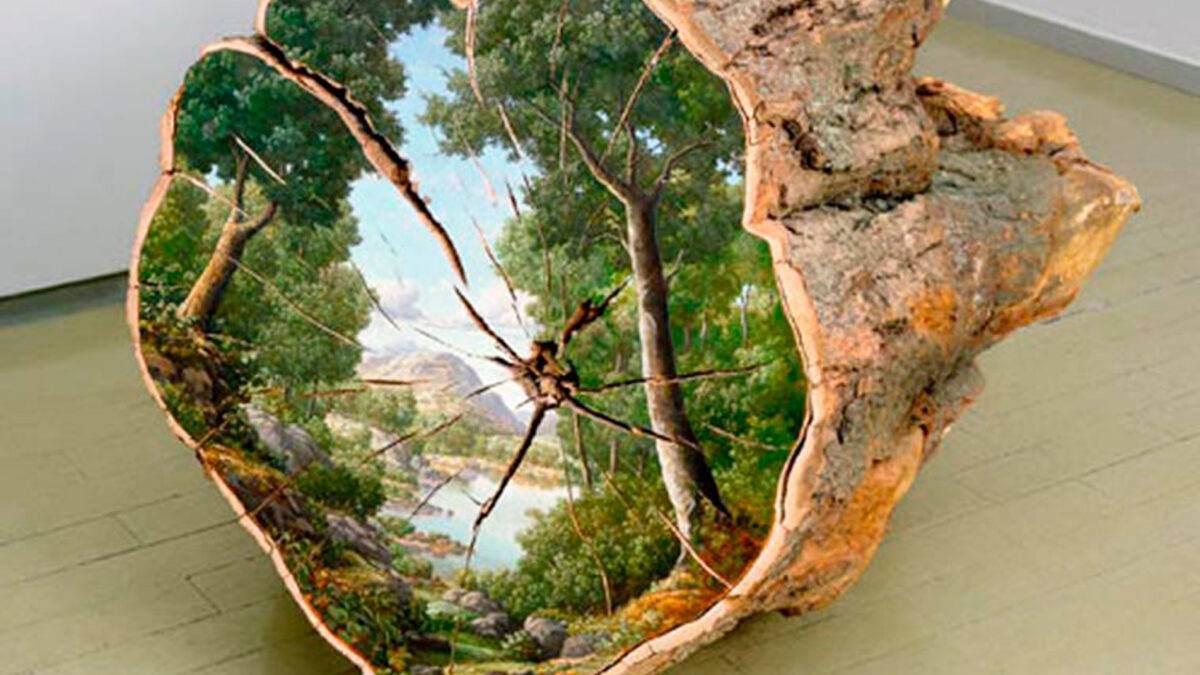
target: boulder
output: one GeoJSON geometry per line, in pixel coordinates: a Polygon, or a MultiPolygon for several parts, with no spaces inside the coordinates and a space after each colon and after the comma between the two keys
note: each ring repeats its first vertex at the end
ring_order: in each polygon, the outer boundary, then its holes
{"type": "Polygon", "coordinates": [[[511,628],[509,616],[501,611],[493,612],[473,620],[468,624],[470,631],[474,634],[481,637],[499,639],[507,635],[511,628]]]}
{"type": "Polygon", "coordinates": [[[563,645],[568,636],[566,624],[560,621],[547,618],[530,616],[525,621],[523,627],[529,634],[540,650],[544,659],[550,659],[558,657],[562,651],[563,645]]]}
{"type": "Polygon", "coordinates": [[[389,549],[382,543],[383,539],[382,533],[356,519],[349,516],[333,512],[329,512],[326,517],[328,525],[328,534],[331,540],[345,545],[365,558],[386,568],[390,568],[392,561],[392,555],[389,549]]]}
{"type": "Polygon", "coordinates": [[[311,464],[319,463],[331,468],[334,464],[328,455],[307,432],[295,425],[285,425],[273,415],[252,406],[245,406],[245,410],[249,423],[262,444],[269,452],[283,462],[286,472],[290,475],[294,475],[311,464]]]}
{"type": "Polygon", "coordinates": [[[460,596],[456,603],[463,608],[473,613],[483,616],[503,612],[503,608],[484,593],[479,591],[471,591],[460,596]]]}
{"type": "Polygon", "coordinates": [[[391,593],[400,607],[405,608],[409,607],[413,601],[413,593],[410,585],[401,575],[393,571],[387,570],[385,578],[378,584],[382,589],[391,593]]]}
{"type": "Polygon", "coordinates": [[[580,658],[585,657],[595,652],[603,638],[599,635],[588,633],[569,636],[563,644],[560,656],[563,658],[580,658]]]}
{"type": "Polygon", "coordinates": [[[459,604],[461,599],[468,592],[464,589],[455,587],[456,588],[449,588],[442,594],[441,599],[446,602],[457,605],[459,604]]]}
{"type": "Polygon", "coordinates": [[[256,513],[258,522],[274,532],[288,532],[310,537],[316,536],[316,529],[308,518],[303,495],[292,489],[285,489],[277,493],[272,490],[270,495],[264,492],[265,488],[255,488],[241,475],[235,471],[225,470],[221,475],[224,481],[239,499],[248,513],[256,513]],[[269,495],[270,502],[264,504],[269,495]]]}

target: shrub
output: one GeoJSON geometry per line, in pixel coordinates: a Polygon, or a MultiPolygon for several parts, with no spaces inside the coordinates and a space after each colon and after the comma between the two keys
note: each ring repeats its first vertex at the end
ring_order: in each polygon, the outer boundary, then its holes
{"type": "Polygon", "coordinates": [[[505,637],[501,649],[504,656],[507,660],[519,662],[533,662],[542,659],[541,649],[526,630],[519,630],[505,637]]]}
{"type": "Polygon", "coordinates": [[[354,470],[343,465],[336,465],[332,468],[319,464],[311,467],[299,476],[296,484],[303,493],[326,507],[351,513],[364,520],[376,513],[386,500],[386,494],[382,482],[378,476],[354,470]]]}
{"type": "MultiPolygon", "coordinates": [[[[604,611],[605,601],[602,580],[594,559],[575,531],[563,502],[550,511],[535,514],[535,524],[517,537],[525,553],[515,569],[481,574],[471,582],[502,604],[514,618],[520,620],[532,613],[553,608],[579,613],[604,611]]],[[[678,556],[679,546],[671,532],[659,520],[656,509],[669,510],[662,495],[650,492],[641,484],[622,488],[622,493],[633,502],[629,506],[611,491],[597,492],[577,499],[575,508],[585,532],[603,563],[617,605],[641,593],[670,572],[678,556]]]]}

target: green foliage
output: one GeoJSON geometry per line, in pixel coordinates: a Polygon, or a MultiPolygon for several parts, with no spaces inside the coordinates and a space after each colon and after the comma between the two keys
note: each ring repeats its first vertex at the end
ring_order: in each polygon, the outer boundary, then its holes
{"type": "MultiPolygon", "coordinates": [[[[479,84],[488,100],[503,103],[540,175],[532,180],[524,218],[507,223],[497,252],[519,289],[536,297],[530,311],[542,326],[557,327],[583,298],[599,299],[630,274],[629,255],[624,246],[625,208],[584,166],[575,147],[562,148],[560,126],[541,118],[560,119],[562,78],[567,78],[579,136],[598,156],[611,144],[605,168],[646,195],[670,155],[700,140],[706,144],[687,155],[670,174],[657,210],[659,248],[669,276],[671,328],[680,372],[769,364],[753,376],[696,382],[685,387],[685,404],[721,482],[732,481],[762,522],[769,518],[770,502],[757,497],[770,491],[746,489],[752,482],[771,484],[804,415],[802,378],[791,329],[779,306],[768,249],[740,228],[742,187],[737,174],[743,142],[741,123],[724,86],[678,44],[666,51],[629,114],[638,152],[631,182],[626,164],[630,135],[613,132],[647,60],[667,36],[667,27],[637,0],[586,0],[570,3],[559,41],[558,0],[500,0],[488,3],[479,14],[476,55],[479,84]],[[747,339],[743,341],[739,300],[748,288],[747,339]],[[743,445],[709,429],[709,424],[752,442],[743,445]],[[549,257],[556,276],[546,281],[544,257],[549,257]]],[[[632,289],[619,298],[602,320],[572,343],[569,357],[587,384],[641,376],[637,316],[632,289]]],[[[430,98],[425,116],[444,135],[443,150],[461,154],[487,146],[512,148],[495,106],[477,106],[465,72],[452,75],[449,96],[430,98]]],[[[637,470],[654,461],[650,444],[584,421],[579,433],[593,466],[607,466],[611,455],[620,471],[637,470]]],[[[591,402],[618,418],[645,425],[649,423],[642,390],[634,386],[598,397],[591,402]]],[[[442,19],[451,29],[450,45],[461,52],[464,44],[464,18],[455,14],[442,19]]],[[[559,438],[574,448],[574,429],[566,415],[559,438]]]]}
{"type": "Polygon", "coordinates": [[[283,536],[280,548],[303,593],[319,611],[330,629],[374,663],[380,665],[387,664],[401,671],[407,654],[405,635],[420,624],[424,612],[420,602],[414,600],[404,604],[395,589],[371,575],[371,569],[336,568],[339,563],[330,556],[326,545],[306,539],[283,536]]]}
{"type": "MultiPolygon", "coordinates": [[[[533,613],[551,609],[574,613],[604,611],[605,601],[601,576],[593,559],[572,525],[564,502],[548,512],[535,514],[535,524],[517,537],[525,553],[515,569],[479,574],[473,582],[499,602],[518,620],[533,613]]],[[[632,503],[628,505],[611,491],[597,492],[576,501],[575,508],[588,536],[604,564],[612,589],[614,603],[618,605],[640,594],[670,571],[679,553],[679,544],[658,517],[656,509],[666,512],[671,509],[664,496],[629,479],[622,491],[632,503]]]]}
{"type": "Polygon", "coordinates": [[[344,415],[352,419],[396,435],[403,435],[411,432],[417,417],[416,399],[410,389],[370,389],[368,391],[336,399],[331,407],[333,411],[344,415]]]}
{"type": "MultiPolygon", "coordinates": [[[[642,72],[645,63],[667,35],[669,30],[643,3],[632,0],[581,0],[570,3],[559,41],[558,15],[562,4],[559,0],[496,0],[485,5],[477,20],[475,56],[480,87],[488,102],[503,103],[526,145],[524,149],[545,173],[556,168],[560,150],[558,125],[541,120],[534,108],[557,115],[561,83],[566,78],[577,110],[576,125],[580,133],[596,148],[602,149],[642,72]]],[[[715,161],[720,158],[732,162],[741,146],[741,123],[722,84],[683,49],[676,47],[664,56],[640,98],[633,120],[647,168],[653,168],[669,152],[703,137],[713,145],[686,166],[701,173],[721,172],[715,161]]],[[[465,73],[459,70],[451,75],[449,97],[431,97],[426,117],[446,134],[445,150],[460,152],[490,144],[507,147],[509,138],[493,105],[478,107],[465,73]]],[[[443,13],[440,21],[452,31],[449,46],[461,55],[465,50],[465,12],[443,13]]],[[[624,158],[624,146],[614,147],[613,158],[624,158]]]]}
{"type": "MultiPolygon", "coordinates": [[[[341,206],[342,215],[331,227],[314,230],[292,228],[281,222],[257,235],[249,244],[242,263],[270,281],[277,291],[244,274],[235,274],[208,335],[228,363],[239,362],[248,379],[243,385],[278,388],[281,396],[280,414],[291,421],[323,416],[328,402],[302,396],[326,384],[340,382],[353,375],[361,350],[321,330],[294,309],[300,305],[311,318],[344,335],[354,335],[367,324],[371,303],[354,272],[343,264],[359,240],[356,221],[348,214],[348,207],[341,206]]],[[[206,264],[229,210],[221,199],[209,199],[203,191],[183,181],[174,182],[150,227],[141,258],[142,314],[161,331],[170,330],[174,308],[180,304],[206,264]]],[[[248,201],[261,205],[262,197],[252,188],[248,201]]]]}
{"type": "Polygon", "coordinates": [[[267,12],[267,31],[271,38],[280,44],[290,58],[301,61],[346,86],[367,109],[377,129],[386,135],[398,146],[402,143],[402,130],[394,114],[382,104],[400,99],[405,93],[406,78],[403,64],[390,56],[389,46],[408,30],[429,22],[437,9],[445,8],[445,3],[429,0],[274,0],[267,12]]]}
{"type": "Polygon", "coordinates": [[[264,190],[268,200],[280,204],[283,216],[293,224],[328,226],[341,216],[337,204],[348,196],[351,182],[368,166],[357,144],[337,115],[297,86],[251,56],[225,51],[206,56],[188,72],[178,113],[175,140],[177,153],[188,168],[205,176],[214,172],[223,181],[232,181],[239,158],[246,156],[246,145],[285,180],[281,183],[255,159],[248,163],[249,176],[264,190]]]}
{"type": "Polygon", "coordinates": [[[533,639],[532,635],[524,630],[519,630],[506,636],[502,642],[501,651],[505,659],[518,662],[535,662],[541,659],[541,649],[533,639]]]}
{"type": "Polygon", "coordinates": [[[298,476],[297,486],[306,495],[329,508],[352,513],[361,519],[365,519],[375,514],[387,499],[383,485],[378,476],[362,471],[357,471],[344,465],[335,465],[331,468],[317,463],[298,476]]]}
{"type": "MultiPolygon", "coordinates": [[[[262,187],[269,201],[277,202],[292,225],[329,225],[341,217],[338,204],[348,196],[351,182],[368,166],[362,152],[337,115],[300,88],[251,56],[224,51],[208,55],[189,71],[177,121],[176,148],[187,167],[204,175],[214,172],[223,180],[232,180],[238,159],[246,153],[243,143],[285,179],[281,183],[256,161],[249,163],[250,176],[262,187]]],[[[268,31],[290,57],[303,59],[306,65],[346,85],[369,112],[378,128],[400,144],[401,127],[385,105],[402,97],[406,88],[403,66],[389,54],[388,46],[403,32],[430,19],[437,2],[393,2],[389,0],[282,0],[272,3],[267,16],[268,31]]]]}

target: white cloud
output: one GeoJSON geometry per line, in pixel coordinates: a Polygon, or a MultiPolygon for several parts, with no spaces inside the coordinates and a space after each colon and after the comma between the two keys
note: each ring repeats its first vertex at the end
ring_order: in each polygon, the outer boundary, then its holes
{"type": "Polygon", "coordinates": [[[513,300],[504,282],[501,280],[486,288],[480,295],[478,309],[484,318],[496,329],[506,329],[521,330],[521,324],[517,318],[517,312],[520,311],[520,319],[533,333],[535,325],[525,312],[528,305],[533,302],[534,297],[521,291],[516,291],[516,311],[514,311],[513,300]]]}
{"type": "Polygon", "coordinates": [[[419,305],[421,297],[420,288],[414,283],[405,279],[388,279],[381,282],[374,283],[373,287],[379,298],[380,304],[387,313],[394,319],[398,321],[404,320],[413,321],[423,319],[425,316],[419,305]]]}

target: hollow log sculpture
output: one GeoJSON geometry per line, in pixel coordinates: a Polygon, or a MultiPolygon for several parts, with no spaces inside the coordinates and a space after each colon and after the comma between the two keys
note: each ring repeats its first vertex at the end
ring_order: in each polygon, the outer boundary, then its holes
{"type": "Polygon", "coordinates": [[[786,310],[794,324],[809,383],[807,424],[778,487],[775,527],[757,560],[733,589],[699,619],[639,645],[605,670],[612,673],[654,673],[729,631],[744,617],[763,611],[803,612],[828,605],[855,582],[876,551],[894,508],[957,418],[982,390],[975,356],[1021,326],[1054,316],[1067,307],[1140,203],[1133,185],[1087,160],[1061,115],[1039,111],[1005,120],[1000,101],[933,80],[911,80],[914,53],[944,11],[937,0],[725,0],[713,2],[646,0],[696,56],[726,81],[747,124],[745,227],[770,243],[786,310]]]}
{"type": "MultiPolygon", "coordinates": [[[[694,621],[680,625],[629,650],[603,668],[608,673],[656,673],[727,632],[752,613],[771,611],[799,613],[826,606],[852,585],[873,557],[894,509],[957,418],[982,390],[975,356],[1021,326],[1054,316],[1068,305],[1140,203],[1134,186],[1088,161],[1060,115],[1042,111],[1005,119],[999,101],[934,80],[912,80],[914,54],[944,11],[942,0],[645,0],[698,59],[725,81],[745,121],[746,145],[744,227],[770,244],[784,308],[794,327],[808,382],[806,422],[777,487],[773,529],[755,561],[727,593],[694,621]]],[[[283,55],[266,37],[267,0],[262,1],[256,38],[225,40],[208,50],[233,50],[257,59],[338,113],[371,162],[418,211],[463,277],[457,253],[409,180],[407,163],[380,137],[345,88],[283,55]]],[[[262,518],[239,518],[272,556],[278,571],[318,631],[368,673],[373,664],[340,639],[303,595],[262,518]]],[[[269,497],[254,496],[173,419],[174,431],[196,448],[239,515],[257,516],[278,494],[293,499],[286,481],[269,497]]],[[[173,157],[173,109],[164,122],[163,174],[143,217],[138,249],[177,172],[173,157]]],[[[140,340],[137,251],[129,309],[135,341],[140,340]]],[[[139,354],[148,385],[164,404],[151,379],[152,358],[139,354]]]]}

